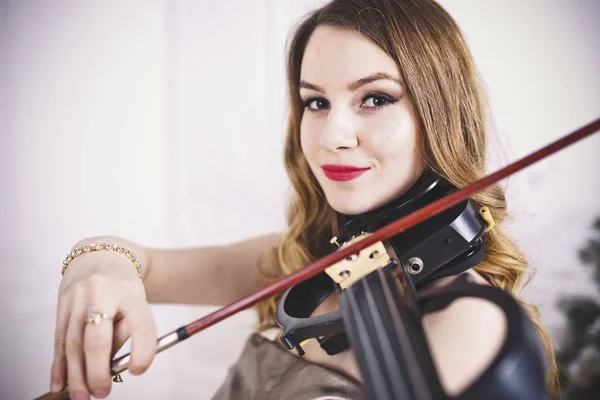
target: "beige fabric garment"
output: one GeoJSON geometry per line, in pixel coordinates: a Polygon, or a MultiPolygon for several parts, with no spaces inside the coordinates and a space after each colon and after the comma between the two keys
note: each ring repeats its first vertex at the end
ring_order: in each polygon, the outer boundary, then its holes
{"type": "Polygon", "coordinates": [[[364,400],[365,396],[359,383],[327,368],[307,361],[292,354],[276,344],[260,335],[255,333],[250,336],[239,359],[230,369],[225,381],[212,398],[212,400],[340,400],[364,400]]]}

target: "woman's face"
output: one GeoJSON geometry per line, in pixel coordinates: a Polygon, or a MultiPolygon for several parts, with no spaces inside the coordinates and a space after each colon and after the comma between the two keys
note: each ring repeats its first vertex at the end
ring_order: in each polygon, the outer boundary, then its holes
{"type": "Polygon", "coordinates": [[[303,152],[331,207],[338,212],[345,214],[359,214],[381,206],[403,194],[416,180],[423,171],[423,162],[418,151],[417,127],[411,104],[405,94],[396,63],[378,47],[357,33],[321,25],[311,35],[304,54],[301,69],[300,95],[305,106],[301,124],[301,143],[303,152]]]}

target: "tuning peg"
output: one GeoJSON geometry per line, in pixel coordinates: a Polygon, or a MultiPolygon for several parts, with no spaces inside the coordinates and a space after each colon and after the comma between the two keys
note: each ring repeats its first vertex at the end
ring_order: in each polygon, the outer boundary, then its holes
{"type": "Polygon", "coordinates": [[[337,236],[335,236],[331,238],[330,241],[331,244],[334,244],[339,248],[341,245],[338,243],[337,238],[338,240],[337,236]]]}

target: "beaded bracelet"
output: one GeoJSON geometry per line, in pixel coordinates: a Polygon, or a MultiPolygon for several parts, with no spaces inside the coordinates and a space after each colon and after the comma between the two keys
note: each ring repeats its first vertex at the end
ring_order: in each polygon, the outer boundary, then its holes
{"type": "Polygon", "coordinates": [[[101,243],[95,244],[93,243],[73,250],[67,256],[63,262],[63,266],[62,268],[61,275],[64,276],[66,270],[70,262],[79,255],[93,251],[102,251],[100,250],[114,251],[123,254],[131,261],[132,261],[140,278],[143,279],[143,275],[141,269],[141,264],[137,261],[137,257],[130,251],[117,244],[111,244],[101,243]]]}

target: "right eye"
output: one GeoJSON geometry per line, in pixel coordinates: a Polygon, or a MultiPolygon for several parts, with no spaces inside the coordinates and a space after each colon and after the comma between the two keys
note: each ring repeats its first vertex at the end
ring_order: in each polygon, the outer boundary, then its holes
{"type": "Polygon", "coordinates": [[[323,98],[308,98],[304,103],[305,108],[308,108],[314,111],[321,110],[329,108],[329,102],[323,98]]]}

